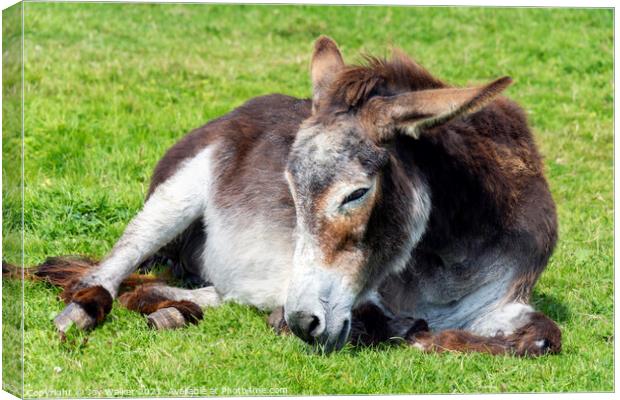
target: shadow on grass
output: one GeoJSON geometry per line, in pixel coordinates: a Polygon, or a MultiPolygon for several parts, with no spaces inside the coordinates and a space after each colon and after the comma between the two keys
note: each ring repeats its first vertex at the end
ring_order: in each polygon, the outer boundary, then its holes
{"type": "Polygon", "coordinates": [[[560,323],[566,322],[571,316],[570,311],[566,305],[555,296],[545,293],[534,291],[532,295],[532,304],[536,310],[542,312],[553,320],[560,323]]]}

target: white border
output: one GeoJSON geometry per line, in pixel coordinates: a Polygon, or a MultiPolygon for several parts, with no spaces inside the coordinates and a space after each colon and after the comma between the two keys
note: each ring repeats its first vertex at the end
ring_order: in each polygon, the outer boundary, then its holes
{"type": "MultiPolygon", "coordinates": [[[[451,7],[455,6],[466,7],[533,7],[537,8],[546,7],[597,8],[615,8],[614,2],[609,0],[592,0],[588,1],[566,0],[542,0],[538,1],[532,0],[509,1],[487,0],[427,0],[423,1],[401,0],[309,0],[305,1],[293,0],[233,0],[229,1],[199,0],[178,1],[162,0],[131,0],[127,1],[119,0],[62,0],[56,2],[82,2],[103,3],[107,2],[114,3],[175,3],[179,4],[188,3],[223,4],[304,4],[331,5],[364,5],[387,6],[393,5],[412,6],[422,6],[451,7]]],[[[12,0],[0,0],[0,7],[4,9],[18,3],[18,1],[12,0]]],[[[55,2],[44,0],[26,0],[26,2],[55,2]]]]}
{"type": "MultiPolygon", "coordinates": [[[[613,1],[598,0],[580,1],[542,0],[536,1],[528,0],[509,3],[505,2],[489,0],[459,1],[425,1],[391,0],[383,2],[368,0],[344,0],[336,1],[314,0],[301,1],[291,0],[248,0],[218,1],[198,0],[196,1],[183,1],[175,3],[226,3],[249,4],[309,4],[332,5],[386,5],[435,6],[475,6],[508,7],[560,7],[583,8],[616,8],[613,1]]],[[[364,396],[370,398],[385,398],[441,400],[446,399],[486,399],[490,400],[503,399],[559,399],[592,400],[616,398],[614,385],[614,393],[567,393],[533,394],[514,393],[498,394],[444,395],[404,395],[364,396]]],[[[618,174],[615,164],[619,153],[618,142],[615,130],[618,120],[616,96],[618,92],[615,84],[618,80],[618,72],[614,62],[614,339],[614,383],[618,381],[620,373],[617,367],[618,343],[617,327],[620,322],[620,317],[616,310],[616,297],[615,290],[618,286],[620,277],[615,272],[616,259],[620,256],[620,251],[616,245],[615,240],[618,232],[616,203],[620,190],[615,184],[618,174]]],[[[107,1],[93,1],[65,0],[65,2],[162,3],[172,3],[171,1],[159,0],[107,1]]],[[[360,396],[307,396],[303,398],[321,400],[327,398],[352,399],[360,396]]],[[[614,60],[616,55],[615,38],[618,34],[618,17],[614,10],[614,60]]],[[[13,0],[0,0],[0,8],[3,10],[19,2],[13,0]]],[[[22,64],[22,131],[23,127],[24,76],[22,64]]],[[[18,398],[11,394],[1,391],[0,398],[18,398]]],[[[291,399],[296,397],[260,397],[267,399],[291,399]]],[[[24,11],[22,7],[22,31],[24,28],[24,11]]],[[[232,397],[232,399],[247,399],[248,397],[232,397]]],[[[23,48],[23,30],[22,33],[22,57],[24,57],[23,48]]],[[[24,165],[22,159],[22,177],[24,165]]],[[[3,362],[0,357],[0,369],[3,362]]],[[[23,298],[22,300],[22,317],[23,315],[23,298]]],[[[22,336],[23,334],[23,317],[22,319],[22,336]]],[[[0,101],[3,94],[0,90],[0,101]]],[[[174,398],[157,398],[161,399],[176,399],[174,398]]],[[[3,325],[0,320],[0,330],[3,325]]],[[[0,62],[0,75],[2,66],[0,62]]],[[[2,159],[0,153],[0,164],[2,159]]],[[[0,351],[2,346],[0,340],[0,351]]],[[[2,120],[0,115],[0,125],[2,120]]]]}

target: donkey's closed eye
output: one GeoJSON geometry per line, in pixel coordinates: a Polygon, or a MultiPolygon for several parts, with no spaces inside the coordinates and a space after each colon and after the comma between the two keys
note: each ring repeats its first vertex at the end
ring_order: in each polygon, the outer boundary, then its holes
{"type": "Polygon", "coordinates": [[[345,197],[340,206],[344,206],[350,203],[360,200],[368,193],[369,189],[370,188],[361,188],[354,191],[345,197]]]}

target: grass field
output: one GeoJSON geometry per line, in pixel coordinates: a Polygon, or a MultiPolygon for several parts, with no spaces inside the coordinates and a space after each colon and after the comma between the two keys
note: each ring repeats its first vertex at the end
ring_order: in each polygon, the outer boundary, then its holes
{"type": "MultiPolygon", "coordinates": [[[[613,391],[613,14],[612,10],[249,6],[78,4],[25,3],[25,178],[24,211],[25,265],[41,262],[47,255],[74,254],[105,255],[142,203],[153,167],[165,150],[192,128],[225,113],[254,96],[275,92],[304,97],[310,96],[308,65],[313,40],[321,33],[337,39],[348,62],[359,61],[360,51],[387,56],[390,45],[402,48],[441,78],[458,85],[478,83],[506,74],[516,79],[506,95],[520,102],[527,111],[546,163],[546,171],[559,212],[560,242],[534,294],[534,305],[560,323],[564,337],[562,355],[532,359],[457,354],[425,355],[407,347],[349,348],[328,357],[310,353],[298,338],[273,336],[265,323],[265,314],[248,307],[229,304],[207,312],[201,324],[177,331],[157,332],[148,329],[143,318],[116,305],[104,325],[72,344],[59,344],[50,319],[63,308],[56,289],[40,283],[25,282],[24,364],[25,394],[54,396],[65,389],[63,397],[120,394],[130,395],[227,394],[223,388],[284,388],[288,394],[613,391]]],[[[3,198],[4,258],[19,264],[20,197],[19,192],[19,123],[3,123],[3,198]]],[[[6,390],[20,380],[15,354],[19,349],[19,282],[3,280],[3,335],[6,390]]],[[[19,65],[6,63],[4,113],[8,115],[19,109],[19,65]]],[[[5,48],[18,49],[19,35],[4,28],[5,48]]]]}

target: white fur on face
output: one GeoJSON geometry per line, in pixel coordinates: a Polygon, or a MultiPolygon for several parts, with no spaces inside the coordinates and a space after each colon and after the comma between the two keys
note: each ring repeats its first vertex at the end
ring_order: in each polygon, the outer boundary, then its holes
{"type": "Polygon", "coordinates": [[[179,234],[204,213],[207,196],[207,190],[210,186],[211,180],[210,170],[213,149],[208,147],[192,158],[185,161],[174,175],[158,186],[140,211],[127,226],[122,236],[109,254],[92,273],[83,278],[82,283],[90,286],[101,285],[110,292],[112,296],[116,296],[119,285],[139,264],[166,244],[179,234]]]}
{"type": "Polygon", "coordinates": [[[315,239],[302,228],[298,227],[292,274],[285,303],[285,319],[293,313],[302,312],[317,316],[320,322],[315,331],[316,336],[324,335],[326,342],[332,345],[337,342],[345,324],[349,324],[351,317],[351,310],[358,293],[350,277],[341,271],[322,264],[320,250],[315,239]]]}
{"type": "MultiPolygon", "coordinates": [[[[405,267],[410,259],[412,250],[419,241],[425,231],[430,211],[430,195],[427,185],[420,179],[414,183],[408,183],[410,203],[405,218],[402,222],[408,231],[407,240],[400,252],[386,265],[382,265],[383,275],[377,277],[371,282],[352,282],[358,276],[354,269],[347,271],[332,265],[324,265],[319,240],[310,233],[306,221],[299,217],[305,213],[298,213],[297,242],[293,265],[293,270],[285,309],[287,316],[299,311],[318,316],[321,324],[315,331],[319,335],[324,332],[330,339],[341,332],[344,321],[351,319],[351,311],[354,306],[376,295],[375,289],[380,285],[381,281],[388,273],[399,271],[405,267]]],[[[353,179],[349,182],[336,182],[327,195],[325,210],[318,211],[327,218],[341,214],[340,206],[343,198],[360,187],[370,188],[369,199],[373,196],[372,190],[377,190],[377,180],[359,173],[354,175],[358,180],[353,179]]],[[[362,269],[368,260],[355,260],[346,266],[351,267],[358,261],[362,262],[362,269]]]]}
{"type": "Polygon", "coordinates": [[[547,344],[547,341],[545,340],[538,340],[533,343],[537,346],[537,347],[542,348],[547,344]]]}
{"type": "MultiPolygon", "coordinates": [[[[397,273],[401,271],[406,267],[410,260],[412,251],[421,239],[426,230],[431,209],[431,193],[426,182],[421,180],[414,185],[409,183],[409,188],[412,200],[409,205],[410,208],[407,214],[407,219],[403,222],[407,227],[409,233],[407,237],[407,243],[403,248],[400,255],[393,260],[392,264],[385,268],[391,273],[397,273]]],[[[382,282],[377,282],[377,287],[378,285],[382,282]]]]}
{"type": "MultiPolygon", "coordinates": [[[[319,244],[320,239],[311,233],[311,226],[316,223],[316,219],[329,219],[341,216],[344,212],[341,207],[343,199],[352,192],[361,187],[375,189],[376,178],[370,177],[356,165],[352,165],[353,170],[348,170],[347,181],[337,181],[327,191],[324,208],[310,212],[298,208],[302,206],[297,202],[293,180],[288,171],[285,175],[297,206],[297,224],[295,236],[295,250],[292,262],[292,270],[285,307],[286,313],[303,312],[318,316],[321,324],[315,329],[317,337],[324,332],[335,341],[341,332],[345,322],[350,321],[351,309],[359,291],[352,281],[353,276],[333,265],[325,265],[324,256],[319,244]]],[[[369,192],[368,199],[373,194],[369,192]]],[[[347,264],[349,268],[355,267],[347,264]]],[[[322,137],[327,135],[317,135],[322,137]]]]}

